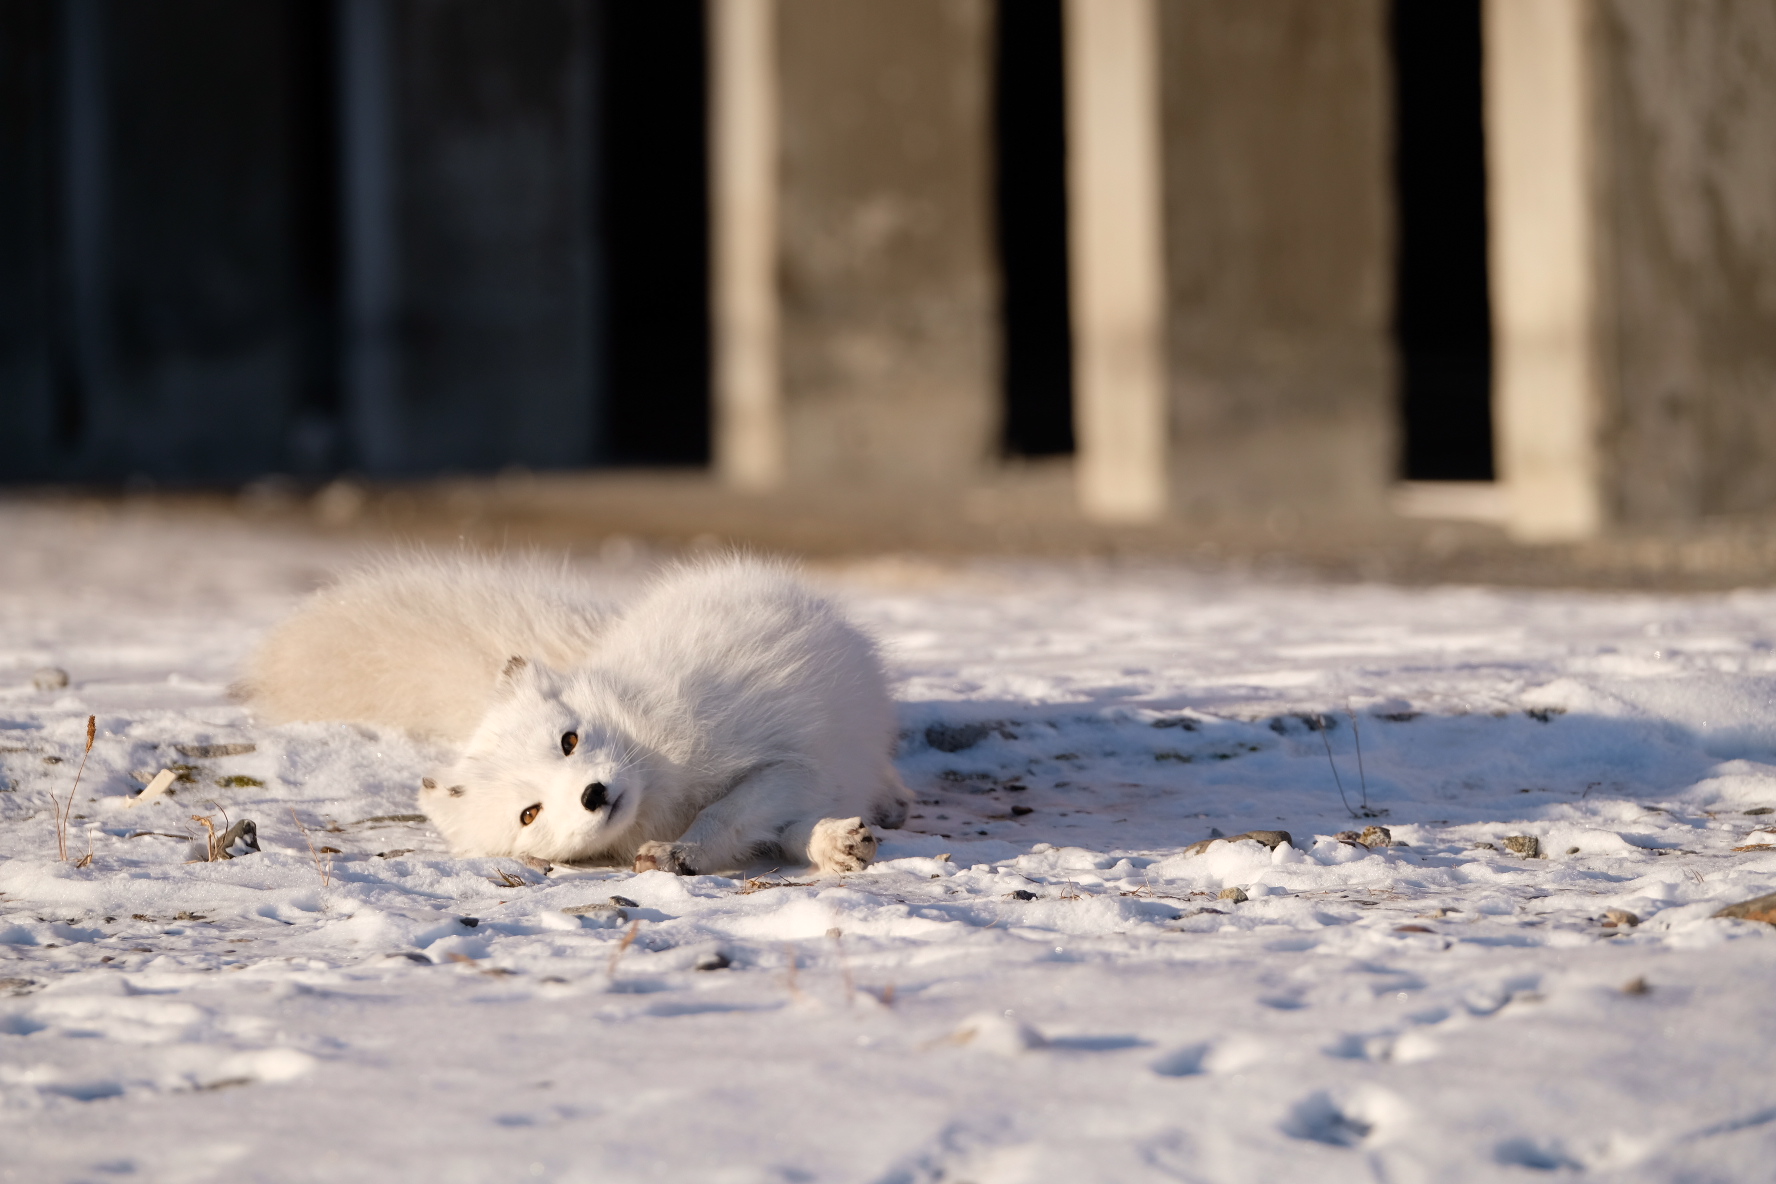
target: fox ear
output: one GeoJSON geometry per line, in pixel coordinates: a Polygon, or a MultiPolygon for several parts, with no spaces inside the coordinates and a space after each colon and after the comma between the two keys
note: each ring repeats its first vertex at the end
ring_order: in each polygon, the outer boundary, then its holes
{"type": "Polygon", "coordinates": [[[532,671],[532,662],[521,656],[514,655],[507,660],[496,679],[496,688],[501,691],[510,691],[522,682],[532,671]]]}
{"type": "Polygon", "coordinates": [[[495,681],[496,692],[510,692],[522,686],[538,686],[548,680],[549,670],[542,664],[522,656],[513,655],[506,661],[495,681]]]}

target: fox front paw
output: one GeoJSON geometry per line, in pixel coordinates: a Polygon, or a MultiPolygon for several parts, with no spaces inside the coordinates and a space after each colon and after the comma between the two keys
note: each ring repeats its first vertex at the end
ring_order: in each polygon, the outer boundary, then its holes
{"type": "Polygon", "coordinates": [[[641,845],[635,857],[633,868],[635,872],[658,870],[680,875],[697,874],[692,864],[696,849],[690,844],[656,841],[650,841],[641,845]]]}
{"type": "Polygon", "coordinates": [[[860,816],[846,819],[826,818],[816,823],[811,834],[808,851],[810,861],[818,872],[827,873],[855,872],[863,870],[875,859],[879,841],[860,816]]]}

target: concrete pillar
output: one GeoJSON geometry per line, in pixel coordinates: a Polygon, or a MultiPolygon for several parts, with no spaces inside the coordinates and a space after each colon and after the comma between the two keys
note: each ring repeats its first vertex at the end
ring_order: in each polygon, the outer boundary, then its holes
{"type": "Polygon", "coordinates": [[[997,283],[992,231],[991,62],[993,9],[989,0],[777,0],[781,154],[778,222],[784,457],[788,479],[866,485],[954,485],[975,478],[998,459],[1001,420],[997,283]]]}
{"type": "Polygon", "coordinates": [[[1525,540],[1577,539],[1618,527],[1671,527],[1715,515],[1776,509],[1776,177],[1770,145],[1776,142],[1776,7],[1742,0],[1487,0],[1486,13],[1488,160],[1497,377],[1495,408],[1500,469],[1509,493],[1511,531],[1525,540]]]}
{"type": "Polygon", "coordinates": [[[1593,137],[1590,68],[1589,0],[1486,0],[1484,33],[1491,274],[1495,351],[1495,447],[1498,472],[1507,489],[1509,530],[1528,542],[1570,540],[1596,534],[1605,520],[1598,432],[1600,401],[1593,137]]]}
{"type": "Polygon", "coordinates": [[[1594,7],[1595,93],[1600,107],[1597,220],[1603,253],[1605,327],[1599,353],[1608,363],[1610,398],[1600,432],[1608,447],[1600,479],[1609,517],[1629,528],[1670,528],[1715,515],[1765,513],[1776,507],[1776,6],[1765,0],[1601,0],[1594,7]]]}
{"type": "Polygon", "coordinates": [[[1280,535],[1327,520],[1357,521],[1382,515],[1397,468],[1394,348],[1391,332],[1392,236],[1390,97],[1385,0],[1162,0],[1165,199],[1172,501],[1190,520],[1263,523],[1280,535]]]}
{"type": "Polygon", "coordinates": [[[779,154],[775,0],[707,0],[710,64],[710,177],[712,228],[713,435],[715,468],[725,481],[741,489],[766,489],[781,483],[785,474],[785,446],[779,353],[778,218],[779,154]]]}
{"type": "Polygon", "coordinates": [[[1065,0],[1069,232],[1078,495],[1084,513],[1105,521],[1143,521],[1160,517],[1166,508],[1169,442],[1166,405],[1164,245],[1156,0],[1065,0]]]}

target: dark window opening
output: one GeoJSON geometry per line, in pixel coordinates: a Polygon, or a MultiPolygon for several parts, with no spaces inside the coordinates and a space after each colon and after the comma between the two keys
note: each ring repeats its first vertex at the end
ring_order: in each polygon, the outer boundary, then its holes
{"type": "Polygon", "coordinates": [[[710,454],[710,357],[704,8],[701,0],[603,1],[599,13],[602,47],[598,104],[601,135],[599,235],[604,255],[603,385],[606,392],[604,459],[631,464],[706,464],[710,454]]]}
{"type": "Polygon", "coordinates": [[[1067,253],[1062,0],[1001,0],[997,13],[994,123],[996,157],[995,204],[998,252],[1002,286],[1004,446],[1009,454],[1029,456],[1064,454],[1074,451],[1067,253]]]}
{"type": "Polygon", "coordinates": [[[288,462],[296,472],[306,474],[335,472],[344,461],[345,443],[340,322],[342,271],[341,185],[337,61],[338,34],[335,5],[297,2],[285,8],[291,59],[289,111],[290,233],[293,254],[292,301],[297,341],[293,416],[288,443],[288,462]]]}
{"type": "Polygon", "coordinates": [[[1488,284],[1480,0],[1394,0],[1390,24],[1396,111],[1395,180],[1398,216],[1395,335],[1400,360],[1403,427],[1403,475],[1410,480],[1493,480],[1494,474],[1491,413],[1492,351],[1488,284]]]}

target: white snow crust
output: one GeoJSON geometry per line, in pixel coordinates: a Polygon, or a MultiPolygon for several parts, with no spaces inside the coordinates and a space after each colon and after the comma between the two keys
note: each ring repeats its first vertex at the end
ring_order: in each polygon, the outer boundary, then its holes
{"type": "MultiPolygon", "coordinates": [[[[885,643],[901,705],[901,770],[920,802],[869,872],[829,878],[761,866],[742,879],[453,859],[414,811],[417,781],[446,754],[397,734],[344,725],[258,726],[226,690],[255,639],[332,569],[366,556],[366,547],[153,512],[0,505],[0,1180],[874,1183],[1768,1180],[1776,1159],[1776,926],[1711,918],[1718,907],[1775,889],[1776,804],[1776,592],[1675,596],[1336,586],[1154,566],[988,562],[945,568],[888,560],[816,572],[885,643]],[[225,862],[187,862],[195,815],[256,821],[262,851],[225,862]],[[72,862],[57,861],[51,798],[73,787],[90,713],[98,720],[68,828],[72,862]],[[1294,846],[1221,843],[1188,855],[1198,839],[1286,828],[1294,846]],[[132,804],[154,771],[182,771],[171,798],[132,804]],[[1378,823],[1402,845],[1363,847],[1335,836],[1378,823]],[[1543,859],[1509,852],[1507,836],[1536,836],[1543,859]],[[66,669],[71,685],[37,689],[39,667],[66,669]]],[[[647,565],[584,563],[579,570],[613,600],[633,592],[647,565]]]]}

